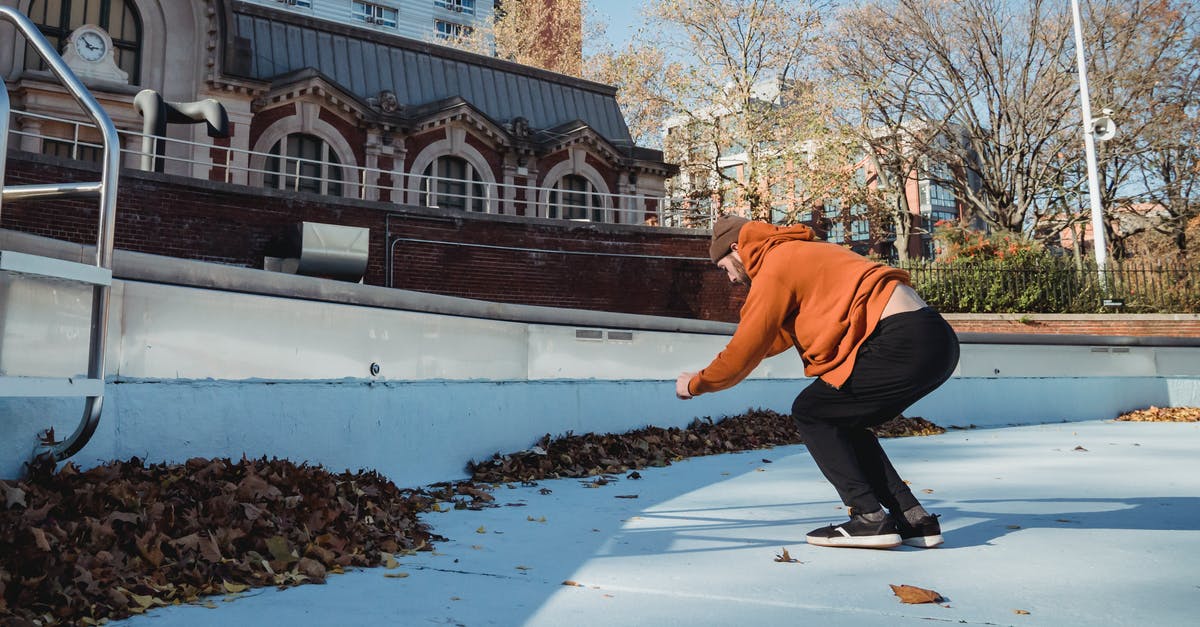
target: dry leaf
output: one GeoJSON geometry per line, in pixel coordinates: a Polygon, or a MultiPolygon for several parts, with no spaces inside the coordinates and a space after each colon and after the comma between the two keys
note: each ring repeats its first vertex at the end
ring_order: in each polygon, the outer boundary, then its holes
{"type": "Polygon", "coordinates": [[[889,585],[895,594],[904,603],[911,604],[934,603],[940,603],[945,599],[935,591],[908,585],[889,585]]]}
{"type": "Polygon", "coordinates": [[[930,489],[926,488],[928,489],[922,489],[921,492],[925,494],[930,494],[934,493],[934,489],[930,489]]]}
{"type": "Polygon", "coordinates": [[[774,560],[775,562],[792,563],[796,563],[799,561],[793,558],[792,558],[786,548],[782,548],[782,554],[776,556],[774,560]]]}
{"type": "Polygon", "coordinates": [[[19,488],[10,486],[4,481],[0,480],[0,496],[2,496],[4,501],[5,509],[11,509],[16,506],[27,507],[25,499],[25,491],[19,488]]]}
{"type": "Polygon", "coordinates": [[[409,573],[405,572],[397,572],[393,573],[385,573],[383,577],[390,578],[405,578],[409,577],[409,573]]]}
{"type": "Polygon", "coordinates": [[[639,495],[635,494],[628,494],[624,495],[616,495],[615,498],[626,499],[635,499],[639,498],[639,495]]]}
{"type": "Polygon", "coordinates": [[[528,566],[523,565],[519,565],[515,567],[517,570],[526,571],[530,570],[533,568],[528,566]]]}
{"type": "Polygon", "coordinates": [[[249,585],[237,583],[233,583],[228,581],[223,581],[223,588],[226,593],[231,594],[237,594],[243,592],[249,588],[249,585]]]}
{"type": "Polygon", "coordinates": [[[1030,615],[1030,612],[1026,610],[1020,609],[1015,609],[1014,608],[1013,613],[1019,615],[1030,615]]]}
{"type": "Polygon", "coordinates": [[[477,528],[475,532],[478,534],[485,534],[487,533],[485,527],[481,525],[481,526],[477,528]]]}
{"type": "Polygon", "coordinates": [[[288,544],[287,540],[281,536],[274,536],[266,540],[266,545],[268,550],[276,561],[290,563],[299,560],[297,556],[293,555],[291,548],[288,544]]]}
{"type": "Polygon", "coordinates": [[[39,528],[35,527],[30,529],[30,531],[34,538],[36,546],[43,551],[51,552],[51,547],[43,530],[39,528]]]}
{"type": "Polygon", "coordinates": [[[300,558],[296,567],[298,572],[315,582],[324,582],[327,574],[326,568],[319,562],[310,558],[300,558]]]}
{"type": "Polygon", "coordinates": [[[569,586],[579,587],[583,587],[582,584],[572,580],[566,580],[562,582],[562,585],[569,586]]]}
{"type": "Polygon", "coordinates": [[[1089,450],[1081,446],[1077,446],[1072,450],[1077,451],[1086,452],[1089,450]]]}

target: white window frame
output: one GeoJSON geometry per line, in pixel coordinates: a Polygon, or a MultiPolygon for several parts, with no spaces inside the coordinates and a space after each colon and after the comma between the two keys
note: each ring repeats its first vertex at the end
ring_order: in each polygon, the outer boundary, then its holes
{"type": "MultiPolygon", "coordinates": [[[[570,149],[569,157],[552,167],[544,174],[543,187],[539,194],[538,217],[550,217],[551,211],[550,205],[555,186],[559,186],[561,179],[565,176],[571,174],[579,175],[588,181],[593,189],[589,192],[601,201],[601,207],[589,208],[599,211],[600,220],[594,220],[590,211],[587,221],[609,223],[624,222],[618,209],[613,206],[613,197],[607,183],[599,171],[586,162],[587,151],[579,147],[570,149]]],[[[561,193],[583,193],[566,190],[559,190],[559,219],[561,219],[561,193]]]]}
{"type": "Polygon", "coordinates": [[[318,188],[315,193],[330,195],[332,186],[337,185],[337,196],[344,196],[348,186],[344,178],[346,170],[340,162],[335,163],[331,162],[330,156],[337,158],[337,150],[327,141],[318,135],[301,131],[284,135],[271,147],[279,146],[279,152],[268,157],[264,166],[263,187],[268,187],[266,179],[270,177],[278,177],[272,189],[291,190],[299,188],[301,181],[306,180],[316,182],[318,188]],[[289,155],[289,140],[296,135],[319,141],[321,153],[315,160],[289,155]],[[301,161],[308,167],[315,167],[318,171],[316,176],[299,172],[299,166],[289,171],[288,164],[301,161]],[[270,170],[269,165],[272,160],[276,160],[279,166],[279,170],[270,170]],[[331,173],[335,167],[339,173],[338,179],[331,178],[331,173]]]}
{"type": "Polygon", "coordinates": [[[420,196],[424,197],[423,202],[419,199],[420,204],[433,208],[442,208],[441,197],[453,198],[455,203],[461,201],[463,212],[487,213],[490,202],[487,191],[489,186],[482,174],[468,158],[448,153],[436,156],[421,170],[420,196]],[[463,178],[443,177],[439,174],[443,160],[454,159],[462,162],[465,166],[463,178]],[[448,185],[461,184],[466,192],[462,195],[443,193],[441,187],[443,183],[448,185]],[[476,194],[476,185],[481,192],[476,194]]]}
{"type": "Polygon", "coordinates": [[[434,0],[434,5],[452,12],[461,13],[472,16],[476,15],[476,0],[434,0]]]}
{"type": "Polygon", "coordinates": [[[397,28],[399,11],[395,8],[363,0],[351,0],[351,18],[375,26],[393,29],[397,28]]]}
{"type": "Polygon", "coordinates": [[[435,33],[438,39],[447,40],[463,38],[471,35],[474,29],[470,26],[456,22],[435,19],[435,33]]]}

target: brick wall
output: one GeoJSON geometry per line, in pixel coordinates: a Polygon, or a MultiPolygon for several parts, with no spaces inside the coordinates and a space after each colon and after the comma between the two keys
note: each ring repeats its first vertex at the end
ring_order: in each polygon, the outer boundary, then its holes
{"type": "MultiPolygon", "coordinates": [[[[566,223],[506,216],[491,216],[301,194],[126,170],[121,175],[115,242],[122,249],[257,268],[299,221],[311,221],[369,228],[371,234],[366,284],[385,285],[388,233],[399,239],[394,246],[393,285],[400,288],[496,301],[727,321],[735,321],[746,290],[732,285],[707,259],[707,235],[637,226],[566,223]]],[[[1200,314],[1143,315],[947,314],[957,331],[1200,337],[1200,314]]],[[[91,200],[6,202],[0,215],[0,227],[80,243],[95,243],[97,204],[91,200]]],[[[99,180],[98,169],[68,166],[64,160],[15,152],[8,154],[7,184],[99,180]]]]}
{"type": "MultiPolygon", "coordinates": [[[[331,199],[277,190],[263,190],[167,175],[124,170],[120,180],[115,242],[120,249],[261,268],[264,256],[278,256],[277,247],[301,220],[370,228],[369,260],[365,283],[384,286],[386,279],[387,234],[418,241],[401,241],[394,244],[394,287],[497,301],[704,319],[734,320],[743,294],[728,288],[722,274],[706,260],[706,235],[636,226],[566,223],[506,216],[492,216],[346,199],[331,199]]],[[[0,227],[81,243],[94,243],[98,209],[94,200],[6,202],[0,215],[0,227]]],[[[53,158],[14,152],[9,154],[7,180],[11,184],[98,180],[98,171],[53,158]]]]}

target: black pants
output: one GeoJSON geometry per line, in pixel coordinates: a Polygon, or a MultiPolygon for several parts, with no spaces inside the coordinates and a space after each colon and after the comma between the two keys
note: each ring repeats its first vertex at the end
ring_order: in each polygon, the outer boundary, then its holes
{"type": "Polygon", "coordinates": [[[893,315],[880,321],[875,331],[860,347],[852,374],[842,388],[835,388],[819,379],[803,390],[795,400],[792,410],[806,445],[819,468],[836,489],[844,504],[861,513],[877,511],[882,506],[898,513],[920,504],[894,468],[874,435],[867,429],[892,419],[947,380],[958,363],[959,345],[954,331],[934,309],[925,309],[893,315]]]}

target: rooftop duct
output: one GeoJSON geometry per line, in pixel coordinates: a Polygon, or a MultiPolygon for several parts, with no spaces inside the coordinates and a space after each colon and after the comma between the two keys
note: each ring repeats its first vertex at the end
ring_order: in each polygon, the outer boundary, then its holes
{"type": "Polygon", "coordinates": [[[354,282],[360,282],[364,276],[368,257],[369,229],[311,222],[303,222],[296,225],[278,251],[282,257],[266,257],[264,264],[265,269],[288,273],[354,282]]]}

